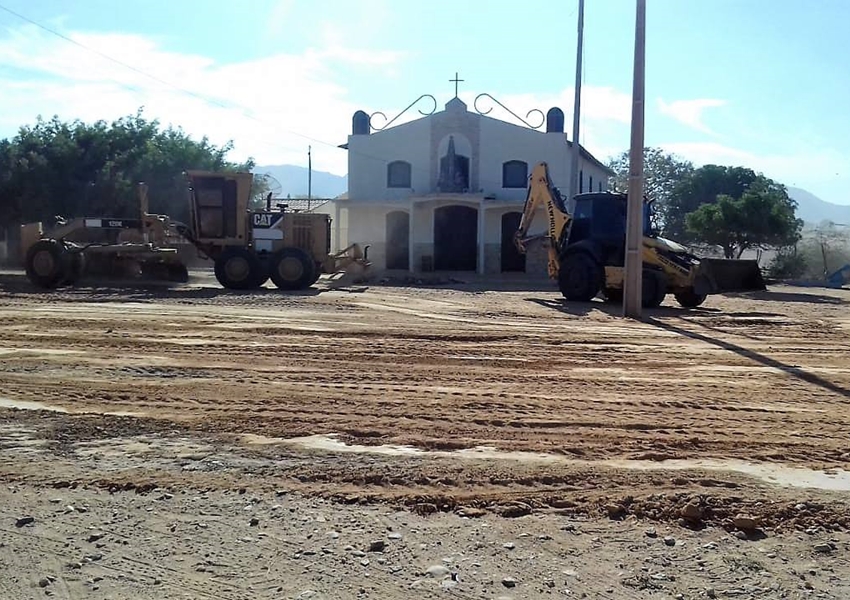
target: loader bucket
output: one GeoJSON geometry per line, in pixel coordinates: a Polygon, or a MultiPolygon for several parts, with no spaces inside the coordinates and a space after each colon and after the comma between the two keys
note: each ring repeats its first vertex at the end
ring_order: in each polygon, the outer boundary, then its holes
{"type": "Polygon", "coordinates": [[[699,294],[718,294],[736,292],[763,291],[766,287],[758,262],[754,260],[724,259],[704,258],[700,261],[694,281],[695,292],[699,294]]]}

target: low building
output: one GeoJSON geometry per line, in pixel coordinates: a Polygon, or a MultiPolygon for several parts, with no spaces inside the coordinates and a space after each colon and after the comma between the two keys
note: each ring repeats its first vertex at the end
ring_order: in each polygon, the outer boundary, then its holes
{"type": "MultiPolygon", "coordinates": [[[[564,113],[557,107],[550,109],[538,126],[518,117],[521,126],[471,110],[456,96],[441,110],[396,126],[377,129],[363,110],[354,114],[348,142],[340,147],[348,150],[348,193],[323,207],[334,216],[333,238],[335,247],[342,248],[353,242],[370,246],[369,255],[376,271],[428,272],[433,271],[470,271],[482,274],[525,272],[534,277],[546,277],[545,250],[532,247],[525,256],[517,251],[511,239],[518,226],[526,196],[528,177],[535,163],[547,161],[554,184],[568,194],[572,143],[564,132],[564,113]]],[[[584,149],[580,148],[579,191],[606,191],[613,172],[584,149]]],[[[530,233],[541,232],[545,221],[538,216],[530,233]]]]}

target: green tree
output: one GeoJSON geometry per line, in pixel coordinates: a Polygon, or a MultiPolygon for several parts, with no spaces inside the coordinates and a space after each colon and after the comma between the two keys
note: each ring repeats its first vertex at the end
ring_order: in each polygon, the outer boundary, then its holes
{"type": "Polygon", "coordinates": [[[741,198],[745,191],[755,184],[759,177],[753,170],[743,167],[734,167],[714,165],[705,165],[692,172],[676,183],[671,192],[667,209],[664,231],[665,235],[683,243],[690,243],[698,241],[687,227],[687,215],[697,210],[703,205],[715,203],[720,195],[725,195],[734,198],[741,198]]]}
{"type": "Polygon", "coordinates": [[[694,211],[686,215],[686,228],[692,238],[698,242],[721,247],[726,258],[739,258],[745,250],[757,248],[775,248],[793,245],[799,241],[803,222],[795,216],[796,204],[787,194],[784,187],[760,175],[753,185],[745,189],[739,197],[723,194],[717,195],[715,203],[704,203],[694,211]]]}
{"type": "Polygon", "coordinates": [[[34,125],[21,127],[14,138],[0,141],[0,222],[11,223],[40,220],[48,222],[56,215],[68,217],[91,216],[134,216],[138,214],[137,187],[140,182],[148,184],[151,212],[166,214],[183,221],[189,216],[182,171],[193,169],[215,171],[253,169],[253,159],[239,164],[225,158],[232,148],[232,142],[219,147],[210,143],[207,136],[195,141],[180,128],[161,129],[158,121],[145,119],[140,109],[136,114],[108,123],[101,121],[89,124],[79,121],[63,122],[57,116],[47,121],[39,117],[34,125]]]}
{"type": "Polygon", "coordinates": [[[807,271],[809,265],[806,256],[802,253],[798,252],[795,247],[781,248],[773,259],[772,259],[767,268],[767,274],[770,278],[779,279],[793,279],[802,277],[807,271]]]}
{"type": "MultiPolygon", "coordinates": [[[[646,147],[644,151],[644,193],[647,198],[655,202],[656,215],[663,230],[669,218],[670,199],[675,186],[694,171],[693,163],[680,158],[673,154],[664,152],[661,148],[646,147]]],[[[615,173],[612,186],[615,191],[626,193],[628,189],[630,159],[628,150],[609,160],[608,165],[615,173]]]]}

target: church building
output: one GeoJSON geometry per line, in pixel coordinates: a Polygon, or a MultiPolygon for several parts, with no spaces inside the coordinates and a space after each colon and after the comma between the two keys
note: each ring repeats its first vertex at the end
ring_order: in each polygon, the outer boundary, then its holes
{"type": "MultiPolygon", "coordinates": [[[[369,247],[369,257],[376,273],[476,272],[483,275],[522,271],[534,277],[546,277],[546,255],[540,244],[533,244],[524,256],[517,251],[512,240],[520,221],[531,170],[540,161],[547,161],[553,182],[567,196],[572,143],[564,132],[564,113],[557,106],[540,115],[538,126],[518,116],[486,93],[477,97],[474,111],[455,95],[443,109],[408,122],[393,126],[396,117],[379,129],[373,126],[371,117],[361,110],[354,113],[348,142],[340,146],[348,151],[348,193],[326,208],[332,212],[334,247],[343,248],[352,242],[369,247]],[[488,116],[476,106],[483,96],[498,104],[523,124],[516,124],[488,116]]],[[[580,149],[579,191],[606,191],[613,172],[583,148],[580,149]]],[[[529,234],[541,233],[546,225],[544,215],[537,215],[529,234]]]]}

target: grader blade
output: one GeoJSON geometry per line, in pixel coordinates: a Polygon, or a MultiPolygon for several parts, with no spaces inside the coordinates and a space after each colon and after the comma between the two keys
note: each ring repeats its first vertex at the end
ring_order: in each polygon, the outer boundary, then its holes
{"type": "Polygon", "coordinates": [[[758,262],[754,260],[704,258],[700,260],[695,279],[695,293],[707,295],[739,292],[764,291],[766,287],[758,262]]]}
{"type": "Polygon", "coordinates": [[[368,252],[369,246],[362,248],[355,243],[336,253],[328,256],[325,271],[330,273],[330,280],[337,285],[341,284],[354,283],[361,281],[369,275],[371,263],[368,259],[368,252]]]}

